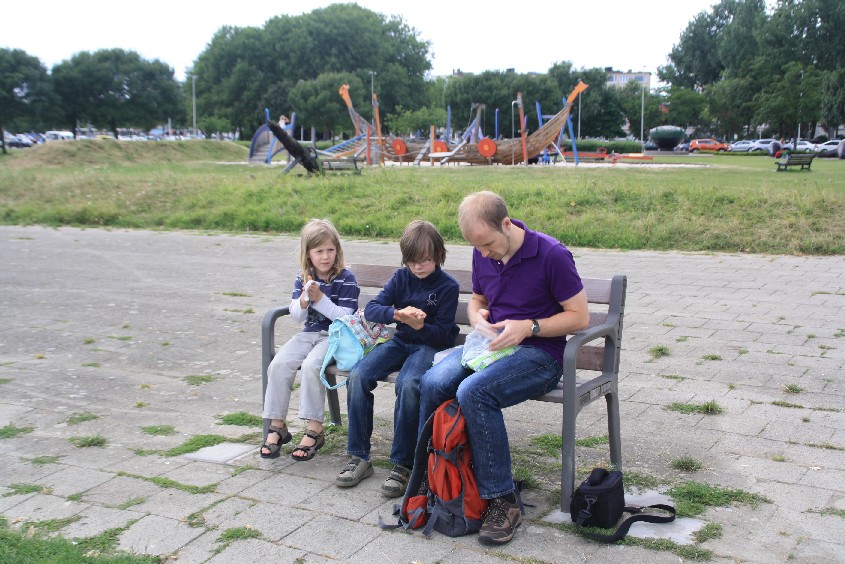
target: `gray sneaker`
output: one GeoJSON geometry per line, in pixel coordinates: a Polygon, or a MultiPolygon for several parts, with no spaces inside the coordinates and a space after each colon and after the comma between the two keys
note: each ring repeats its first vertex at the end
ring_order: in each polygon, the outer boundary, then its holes
{"type": "Polygon", "coordinates": [[[491,499],[483,518],[484,520],[478,538],[482,544],[497,545],[508,543],[513,537],[516,528],[521,524],[522,512],[519,502],[511,503],[503,497],[491,499]]]}
{"type": "Polygon", "coordinates": [[[374,470],[371,462],[363,459],[356,456],[352,456],[337,477],[335,481],[336,485],[340,487],[352,487],[356,485],[366,478],[373,474],[374,470]]]}
{"type": "Polygon", "coordinates": [[[380,489],[382,495],[391,498],[399,497],[404,495],[409,481],[411,471],[409,468],[399,465],[395,465],[389,476],[383,484],[380,489]]]}

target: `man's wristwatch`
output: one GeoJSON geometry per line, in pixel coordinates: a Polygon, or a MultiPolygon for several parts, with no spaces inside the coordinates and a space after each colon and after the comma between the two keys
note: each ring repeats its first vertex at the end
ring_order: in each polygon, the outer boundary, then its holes
{"type": "Polygon", "coordinates": [[[539,324],[538,320],[534,319],[531,320],[532,324],[531,331],[532,336],[538,336],[541,330],[540,324],[539,324]]]}

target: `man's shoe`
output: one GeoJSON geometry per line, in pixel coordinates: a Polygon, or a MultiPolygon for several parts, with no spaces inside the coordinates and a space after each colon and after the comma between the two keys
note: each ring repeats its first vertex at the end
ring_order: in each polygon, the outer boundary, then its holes
{"type": "Polygon", "coordinates": [[[521,524],[522,512],[518,499],[513,503],[502,497],[491,499],[485,514],[483,523],[479,533],[479,540],[482,544],[493,545],[500,545],[510,542],[513,537],[516,528],[521,524]]]}
{"type": "Polygon", "coordinates": [[[352,456],[337,477],[335,481],[336,485],[340,487],[351,487],[356,485],[365,478],[371,476],[374,472],[373,467],[371,462],[363,459],[356,456],[352,456]]]}
{"type": "Polygon", "coordinates": [[[394,498],[404,495],[409,481],[411,470],[401,465],[396,465],[385,482],[381,486],[380,490],[383,496],[394,498]]]}

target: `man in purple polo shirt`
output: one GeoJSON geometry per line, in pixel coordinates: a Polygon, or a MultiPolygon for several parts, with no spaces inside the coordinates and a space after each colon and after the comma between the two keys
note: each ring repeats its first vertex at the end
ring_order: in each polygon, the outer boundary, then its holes
{"type": "Polygon", "coordinates": [[[469,321],[473,325],[484,319],[500,332],[488,349],[494,351],[520,344],[514,354],[505,357],[476,372],[461,365],[461,351],[455,351],[425,373],[421,381],[421,426],[443,401],[457,396],[467,423],[475,474],[481,497],[490,500],[479,535],[480,543],[497,545],[509,542],[522,518],[522,509],[515,493],[508,440],[502,409],[546,393],[557,385],[561,375],[565,335],[587,327],[589,320],[587,297],[570,251],[558,241],[542,233],[531,231],[522,222],[510,218],[504,200],[495,193],[484,191],[468,195],[459,206],[458,221],[463,237],[473,246],[472,275],[473,294],[468,306],[469,321]]]}

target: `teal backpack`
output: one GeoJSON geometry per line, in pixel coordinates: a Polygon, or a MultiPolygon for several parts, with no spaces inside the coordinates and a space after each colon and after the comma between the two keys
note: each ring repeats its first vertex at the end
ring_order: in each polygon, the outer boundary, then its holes
{"type": "Polygon", "coordinates": [[[367,322],[362,311],[358,312],[336,318],[329,327],[328,333],[329,345],[321,368],[320,379],[324,386],[329,389],[336,389],[346,384],[346,379],[335,386],[328,383],[325,376],[325,370],[333,361],[339,370],[348,371],[367,353],[376,345],[389,339],[390,335],[388,329],[384,324],[367,322]]]}

